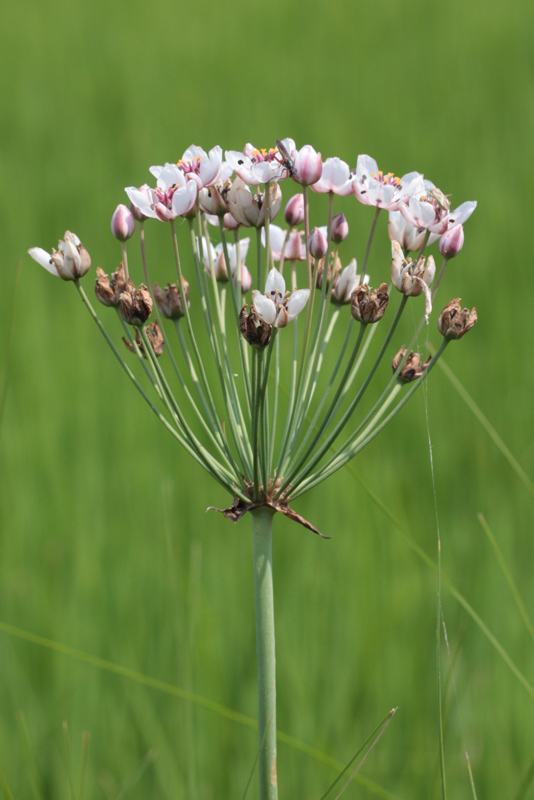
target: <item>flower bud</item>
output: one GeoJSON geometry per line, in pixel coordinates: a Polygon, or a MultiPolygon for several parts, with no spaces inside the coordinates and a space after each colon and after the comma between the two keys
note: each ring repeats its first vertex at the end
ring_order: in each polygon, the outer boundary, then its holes
{"type": "Polygon", "coordinates": [[[332,294],[331,295],[331,301],[335,303],[344,304],[351,303],[352,294],[358,286],[360,282],[360,277],[357,273],[357,263],[356,259],[352,259],[348,266],[341,272],[336,271],[334,278],[332,294]]]}
{"type": "Polygon", "coordinates": [[[477,321],[477,313],[474,307],[470,312],[468,308],[461,309],[461,302],[459,297],[450,301],[440,315],[438,322],[438,327],[441,334],[448,340],[455,339],[459,339],[473,327],[477,321]]]}
{"type": "Polygon", "coordinates": [[[339,244],[348,236],[349,230],[349,226],[344,214],[341,213],[336,215],[332,218],[331,239],[334,243],[339,244]]]}
{"type": "Polygon", "coordinates": [[[245,312],[248,306],[246,303],[240,312],[239,321],[240,332],[248,343],[252,346],[259,349],[265,348],[269,344],[273,326],[262,319],[257,312],[253,304],[251,304],[251,309],[250,313],[245,312]]]}
{"type": "MultiPolygon", "coordinates": [[[[168,319],[181,319],[185,314],[181,293],[176,283],[168,284],[164,290],[156,283],[153,284],[153,294],[161,314],[168,319]]],[[[189,309],[189,283],[184,279],[182,279],[187,306],[189,309]]]]}
{"type": "Polygon", "coordinates": [[[242,293],[246,293],[251,289],[252,283],[252,277],[250,272],[247,267],[243,264],[241,267],[241,289],[242,293]]]}
{"type": "MultiPolygon", "coordinates": [[[[158,357],[162,354],[164,345],[164,339],[158,324],[156,321],[148,325],[145,329],[146,333],[154,354],[158,357]]],[[[139,330],[136,330],[135,339],[142,356],[146,359],[147,356],[143,342],[140,335],[139,330]]],[[[129,351],[135,352],[135,349],[133,345],[123,337],[123,341],[129,351]]]]}
{"type": "MultiPolygon", "coordinates": [[[[411,351],[407,357],[405,362],[398,375],[397,380],[402,383],[408,383],[422,376],[424,372],[430,363],[431,359],[430,356],[425,362],[421,362],[421,355],[411,351]]],[[[405,356],[407,351],[403,345],[392,361],[393,374],[397,372],[398,368],[405,356]]]]}
{"type": "Polygon", "coordinates": [[[120,267],[112,274],[111,281],[106,273],[99,267],[97,269],[97,278],[95,288],[95,293],[98,300],[104,305],[109,306],[118,307],[120,294],[126,290],[126,281],[123,263],[121,262],[120,267]]]}
{"type": "Polygon", "coordinates": [[[449,259],[455,257],[462,249],[464,241],[463,225],[459,224],[450,228],[440,237],[438,245],[441,255],[449,259]]]}
{"type": "Polygon", "coordinates": [[[65,280],[77,280],[85,275],[91,265],[91,259],[88,252],[74,233],[66,231],[63,240],[58,241],[58,251],[53,248],[51,255],[39,247],[29,248],[28,253],[33,259],[52,274],[65,280]]]}
{"type": "Polygon", "coordinates": [[[292,151],[291,156],[294,160],[294,168],[293,179],[303,185],[310,185],[316,183],[321,178],[323,167],[321,154],[316,152],[314,148],[310,145],[305,145],[298,151],[292,151]]]}
{"type": "Polygon", "coordinates": [[[133,281],[129,280],[126,288],[119,298],[119,308],[121,316],[127,323],[137,327],[142,326],[148,319],[151,313],[153,303],[152,298],[146,286],[142,283],[138,290],[134,285],[133,281]]]}
{"type": "Polygon", "coordinates": [[[309,236],[307,242],[308,249],[313,258],[320,259],[324,257],[328,251],[328,243],[324,234],[318,227],[314,227],[309,236]]]}
{"type": "MultiPolygon", "coordinates": [[[[228,206],[232,216],[237,222],[246,227],[262,227],[265,223],[265,210],[266,206],[264,193],[251,192],[250,187],[239,178],[235,178],[227,197],[228,206]]],[[[270,222],[274,219],[280,208],[282,199],[282,194],[278,183],[272,183],[268,185],[269,197],[269,216],[270,222]]]]}
{"type": "Polygon", "coordinates": [[[297,226],[303,223],[304,219],[304,199],[303,194],[298,193],[289,200],[284,211],[284,218],[288,225],[293,226],[297,226]]]}
{"type": "Polygon", "coordinates": [[[351,313],[354,318],[365,324],[374,323],[381,319],[386,309],[388,302],[387,284],[383,283],[372,292],[369,286],[365,284],[356,288],[353,292],[351,298],[351,313]]]}
{"type": "Polygon", "coordinates": [[[120,241],[125,241],[133,235],[135,228],[135,219],[131,210],[123,204],[119,204],[113,214],[111,221],[111,230],[114,236],[120,241]]]}

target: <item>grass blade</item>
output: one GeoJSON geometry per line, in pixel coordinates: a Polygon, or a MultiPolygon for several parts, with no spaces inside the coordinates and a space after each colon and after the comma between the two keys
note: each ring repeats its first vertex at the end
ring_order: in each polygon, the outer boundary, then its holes
{"type": "Polygon", "coordinates": [[[483,529],[487,536],[493,548],[498,561],[501,568],[510,587],[513,596],[519,611],[531,636],[534,641],[534,628],[526,610],[515,581],[509,569],[505,559],[491,530],[485,519],[483,514],[479,512],[478,517],[483,529]]]}
{"type": "Polygon", "coordinates": [[[17,715],[23,738],[26,758],[28,766],[28,772],[33,794],[35,800],[42,800],[42,793],[40,785],[40,780],[34,753],[27,726],[24,714],[21,710],[17,715]]]}
{"type": "MultiPolygon", "coordinates": [[[[256,719],[235,711],[203,696],[186,691],[176,686],[151,677],[132,669],[114,663],[72,647],[45,638],[4,622],[0,622],[0,630],[13,636],[33,643],[120,676],[202,707],[238,724],[257,730],[258,724],[256,719]]],[[[333,757],[277,729],[277,740],[282,743],[337,771],[343,769],[343,764],[333,757]]],[[[398,800],[398,798],[373,781],[357,775],[358,783],[383,800],[398,800]]],[[[43,800],[38,793],[35,800],[43,800]]]]}
{"type": "Polygon", "coordinates": [[[321,797],[320,800],[326,800],[327,797],[339,782],[343,776],[350,768],[356,759],[373,740],[375,737],[375,740],[365,757],[355,771],[341,792],[343,792],[357,772],[360,767],[382,735],[397,709],[392,709],[384,718],[374,730],[363,744],[358,750],[321,797]]]}
{"type": "Polygon", "coordinates": [[[10,790],[2,770],[0,769],[0,787],[6,799],[7,800],[13,800],[13,796],[10,790]]]}

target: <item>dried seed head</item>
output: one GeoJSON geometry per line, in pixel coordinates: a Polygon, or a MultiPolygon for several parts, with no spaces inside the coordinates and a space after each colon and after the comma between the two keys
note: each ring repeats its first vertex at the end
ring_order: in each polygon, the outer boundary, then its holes
{"type": "Polygon", "coordinates": [[[441,334],[448,340],[455,339],[459,339],[473,327],[477,321],[477,313],[474,307],[470,312],[468,308],[461,309],[461,299],[457,298],[450,301],[440,315],[438,322],[438,327],[441,334]]]}
{"type": "MultiPolygon", "coordinates": [[[[431,359],[430,356],[425,362],[421,362],[421,358],[420,354],[410,351],[402,368],[396,379],[402,383],[408,383],[422,376],[424,372],[430,363],[431,359]]],[[[392,369],[395,374],[399,366],[405,356],[407,351],[403,345],[392,361],[392,369]]]]}
{"type": "Polygon", "coordinates": [[[143,284],[137,289],[134,284],[133,281],[129,280],[125,291],[120,294],[119,301],[119,307],[121,316],[127,323],[137,327],[142,326],[149,318],[152,308],[153,303],[152,298],[146,286],[143,284]]]}
{"type": "MultiPolygon", "coordinates": [[[[169,319],[179,319],[185,315],[184,306],[182,300],[181,293],[176,283],[168,284],[164,290],[155,282],[153,288],[154,297],[161,313],[165,317],[169,319]]],[[[190,305],[189,298],[189,283],[184,279],[182,279],[188,309],[190,305]]]]}
{"type": "Polygon", "coordinates": [[[120,294],[126,290],[126,281],[123,263],[121,262],[120,267],[112,274],[111,281],[106,273],[99,267],[97,269],[97,278],[95,288],[95,293],[98,300],[104,305],[109,306],[118,307],[120,294]]]}
{"type": "Polygon", "coordinates": [[[250,313],[245,312],[248,306],[246,303],[240,312],[239,323],[240,331],[243,336],[250,345],[257,348],[265,348],[270,343],[272,328],[273,326],[260,318],[252,303],[250,313]]]}
{"type": "MultiPolygon", "coordinates": [[[[162,354],[164,346],[164,340],[161,331],[157,322],[152,322],[145,329],[146,333],[154,354],[158,357],[162,354]]],[[[147,358],[145,347],[140,335],[139,330],[136,330],[135,339],[143,358],[147,358]]],[[[123,341],[129,351],[135,352],[135,349],[133,345],[123,337],[123,341]]]]}
{"type": "MultiPolygon", "coordinates": [[[[325,259],[323,258],[318,260],[311,258],[312,265],[312,269],[315,274],[316,282],[316,288],[321,290],[324,276],[324,265],[325,259]]],[[[336,280],[339,276],[342,270],[342,264],[340,258],[336,256],[334,264],[334,285],[336,284],[336,280]]],[[[327,278],[328,285],[332,278],[332,266],[331,259],[329,259],[327,278]]]]}
{"type": "Polygon", "coordinates": [[[387,283],[382,283],[377,289],[373,290],[365,284],[356,288],[351,295],[351,313],[354,318],[363,323],[367,324],[379,321],[384,315],[388,302],[387,283]]]}

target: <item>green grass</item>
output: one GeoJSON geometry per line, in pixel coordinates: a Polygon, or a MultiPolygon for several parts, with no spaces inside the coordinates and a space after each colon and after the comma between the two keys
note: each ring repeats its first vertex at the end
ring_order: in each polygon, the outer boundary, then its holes
{"type": "MultiPolygon", "coordinates": [[[[417,0],[324,4],[317,2],[179,7],[161,3],[22,1],[3,10],[0,59],[5,84],[0,115],[3,242],[3,312],[0,323],[0,391],[9,364],[0,445],[0,621],[209,699],[250,718],[256,716],[255,649],[250,524],[246,518],[235,526],[205,508],[228,499],[172,441],[131,390],[71,286],[55,281],[24,254],[29,246],[51,247],[67,227],[79,233],[96,265],[113,270],[121,253],[109,230],[109,219],[126,186],[148,180],[148,165],[178,158],[190,143],[239,149],[248,141],[268,146],[284,135],[355,164],[356,154],[368,152],[398,174],[419,168],[454,200],[478,199],[479,207],[466,226],[465,250],[451,264],[438,303],[457,295],[479,311],[479,324],[469,336],[448,348],[445,360],[531,481],[534,471],[531,246],[534,103],[531,10],[526,0],[502,5],[429,4],[417,0]]],[[[281,518],[275,520],[274,553],[280,730],[345,765],[391,707],[399,710],[360,774],[399,799],[440,796],[435,634],[436,578],[350,471],[345,470],[297,502],[297,511],[334,538],[328,543],[281,518]]],[[[90,731],[86,799],[241,798],[258,750],[255,730],[211,711],[10,634],[0,630],[0,788],[6,797],[33,798],[33,761],[43,800],[72,798],[62,722],[67,720],[76,790],[84,757],[83,731],[90,731]],[[29,757],[18,714],[23,713],[30,745],[29,757]]],[[[454,584],[531,685],[534,646],[500,563],[500,552],[530,618],[534,602],[531,564],[533,501],[527,489],[445,374],[437,368],[428,383],[428,408],[445,576],[454,584]],[[482,513],[498,550],[478,521],[482,513]]],[[[532,697],[444,581],[442,600],[453,662],[442,647],[447,797],[472,798],[467,749],[478,798],[532,799],[532,697]]],[[[421,393],[353,464],[355,471],[435,562],[437,538],[424,403],[421,393]]],[[[280,797],[319,799],[336,777],[334,767],[279,742],[280,797]]],[[[155,224],[146,230],[149,258],[161,283],[172,276],[170,239],[155,224]]],[[[361,260],[373,211],[344,202],[354,254],[361,260]]],[[[374,281],[388,276],[390,251],[382,219],[369,270],[374,281]]],[[[343,797],[372,798],[372,791],[354,780],[343,797]]],[[[416,318],[409,311],[399,338],[408,339],[416,318]]]]}

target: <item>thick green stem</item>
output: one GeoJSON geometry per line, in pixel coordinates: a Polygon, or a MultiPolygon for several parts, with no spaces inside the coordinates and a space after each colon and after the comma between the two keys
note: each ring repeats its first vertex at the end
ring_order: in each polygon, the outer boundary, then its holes
{"type": "Polygon", "coordinates": [[[258,739],[260,750],[258,759],[260,800],[278,800],[276,754],[276,679],[272,557],[272,529],[273,511],[265,506],[252,511],[254,581],[255,591],[258,689],[258,739]]]}

